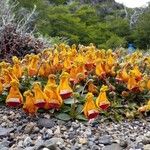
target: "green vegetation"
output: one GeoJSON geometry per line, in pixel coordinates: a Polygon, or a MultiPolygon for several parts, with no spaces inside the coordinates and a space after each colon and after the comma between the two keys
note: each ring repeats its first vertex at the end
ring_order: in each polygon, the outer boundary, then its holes
{"type": "Polygon", "coordinates": [[[18,0],[19,4],[19,8],[23,7],[31,11],[36,4],[37,8],[37,14],[35,22],[36,27],[38,32],[45,36],[52,37],[56,39],[62,38],[66,40],[69,44],[81,44],[88,45],[89,43],[93,43],[99,47],[108,49],[109,47],[114,48],[122,46],[126,47],[129,42],[135,43],[137,47],[142,49],[146,49],[150,47],[150,36],[149,38],[150,30],[150,7],[146,8],[143,12],[139,17],[138,21],[134,24],[132,28],[130,27],[131,15],[135,12],[131,9],[127,8],[128,14],[127,17],[123,5],[117,3],[113,0],[101,0],[101,2],[97,2],[96,0],[90,1],[92,0],[73,0],[68,2],[67,0],[18,0]]]}

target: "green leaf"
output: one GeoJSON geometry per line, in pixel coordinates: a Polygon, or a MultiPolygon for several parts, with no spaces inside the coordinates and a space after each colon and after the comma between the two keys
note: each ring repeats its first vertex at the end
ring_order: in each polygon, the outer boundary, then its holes
{"type": "Polygon", "coordinates": [[[76,92],[79,93],[84,89],[84,87],[80,85],[78,85],[76,89],[76,92]]]}
{"type": "Polygon", "coordinates": [[[68,121],[72,118],[67,114],[65,113],[61,113],[57,115],[56,114],[56,118],[64,121],[68,121]]]}
{"type": "Polygon", "coordinates": [[[74,100],[74,98],[69,98],[65,100],[64,99],[64,104],[67,104],[71,105],[78,102],[76,101],[78,100],[74,100]]]}
{"type": "Polygon", "coordinates": [[[83,114],[79,114],[81,115],[77,115],[76,118],[77,119],[83,121],[87,121],[88,119],[87,120],[83,114]]]}
{"type": "Polygon", "coordinates": [[[76,111],[79,115],[81,113],[83,109],[83,105],[80,104],[80,106],[79,104],[76,110],[76,111]]]}
{"type": "Polygon", "coordinates": [[[40,113],[44,113],[46,111],[43,109],[38,109],[39,114],[40,113]]]}
{"type": "Polygon", "coordinates": [[[71,111],[71,107],[64,105],[61,110],[62,112],[66,113],[71,111]]]}

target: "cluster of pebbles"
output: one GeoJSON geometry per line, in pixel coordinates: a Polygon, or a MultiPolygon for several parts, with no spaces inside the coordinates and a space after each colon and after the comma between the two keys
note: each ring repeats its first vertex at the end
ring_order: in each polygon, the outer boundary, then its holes
{"type": "Polygon", "coordinates": [[[0,150],[150,150],[150,118],[148,117],[143,120],[136,120],[120,122],[121,123],[115,122],[117,123],[107,121],[99,123],[90,123],[88,122],[84,123],[77,121],[69,121],[65,122],[54,118],[51,118],[50,114],[46,113],[42,113],[35,117],[31,117],[27,115],[20,109],[14,109],[8,108],[4,106],[0,106],[0,150]]]}

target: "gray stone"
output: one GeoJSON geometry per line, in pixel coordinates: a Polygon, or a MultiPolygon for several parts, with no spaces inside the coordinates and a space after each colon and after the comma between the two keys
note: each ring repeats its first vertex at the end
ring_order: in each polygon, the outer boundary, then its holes
{"type": "Polygon", "coordinates": [[[34,127],[32,132],[35,133],[37,133],[41,130],[39,128],[35,126],[36,127],[34,127]]]}
{"type": "Polygon", "coordinates": [[[100,150],[100,147],[96,145],[93,145],[91,148],[91,150],[100,150]]]}
{"type": "Polygon", "coordinates": [[[34,142],[36,149],[40,149],[40,147],[44,147],[44,142],[40,136],[39,136],[35,142],[34,142]]]}
{"type": "Polygon", "coordinates": [[[148,138],[150,138],[150,131],[149,131],[144,135],[148,138]]]}
{"type": "Polygon", "coordinates": [[[142,140],[142,142],[144,145],[149,144],[150,144],[150,138],[146,137],[145,136],[142,140]]]}
{"type": "Polygon", "coordinates": [[[44,142],[44,145],[47,147],[52,146],[50,145],[59,144],[57,145],[62,144],[64,143],[64,140],[61,138],[54,138],[56,137],[52,138],[44,142]]]}
{"type": "Polygon", "coordinates": [[[4,137],[10,135],[8,134],[14,130],[15,129],[11,128],[6,128],[0,127],[0,137],[4,137]]]}
{"type": "Polygon", "coordinates": [[[28,124],[27,124],[24,130],[25,135],[26,134],[30,134],[32,131],[35,125],[35,123],[31,122],[28,124]]]}
{"type": "Polygon", "coordinates": [[[58,150],[59,149],[56,144],[52,144],[46,147],[50,150],[58,150]]]}
{"type": "Polygon", "coordinates": [[[53,120],[44,118],[40,118],[37,123],[39,127],[51,128],[55,126],[55,122],[53,120]]]}
{"type": "Polygon", "coordinates": [[[6,139],[4,139],[1,143],[0,141],[0,145],[2,145],[6,147],[8,147],[10,142],[6,139]]]}
{"type": "Polygon", "coordinates": [[[28,136],[24,139],[23,144],[25,147],[26,147],[31,145],[32,143],[32,141],[30,137],[28,136]]]}
{"type": "Polygon", "coordinates": [[[22,146],[23,148],[23,141],[21,141],[23,140],[19,141],[17,146],[21,148],[22,146]]]}
{"type": "Polygon", "coordinates": [[[128,142],[124,140],[121,140],[120,142],[120,146],[124,148],[126,148],[128,146],[128,142]]]}
{"type": "Polygon", "coordinates": [[[85,131],[85,134],[88,136],[90,136],[92,133],[91,129],[89,128],[88,127],[85,131]]]}
{"type": "Polygon", "coordinates": [[[76,129],[79,127],[79,123],[73,122],[72,121],[72,126],[75,130],[76,129]]]}
{"type": "Polygon", "coordinates": [[[4,142],[0,142],[0,150],[7,150],[10,149],[6,146],[9,146],[4,142]]]}
{"type": "Polygon", "coordinates": [[[150,150],[150,144],[146,144],[148,145],[144,145],[143,149],[144,147],[144,150],[150,150]]]}
{"type": "Polygon", "coordinates": [[[33,147],[27,147],[23,150],[35,150],[35,148],[33,147]]]}
{"type": "Polygon", "coordinates": [[[103,135],[105,136],[100,137],[99,142],[100,144],[109,145],[113,142],[111,142],[111,137],[108,135],[103,135]]]}
{"type": "Polygon", "coordinates": [[[9,150],[9,148],[8,147],[4,147],[0,149],[1,150],[9,150]]]}
{"type": "Polygon", "coordinates": [[[108,145],[103,148],[103,150],[123,150],[120,146],[119,144],[111,144],[113,145],[108,145]]]}

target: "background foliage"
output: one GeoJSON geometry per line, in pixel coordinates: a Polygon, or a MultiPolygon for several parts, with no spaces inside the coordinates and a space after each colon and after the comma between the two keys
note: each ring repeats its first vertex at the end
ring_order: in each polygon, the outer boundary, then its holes
{"type": "Polygon", "coordinates": [[[127,44],[131,42],[135,44],[138,48],[143,49],[148,49],[150,46],[150,39],[149,35],[150,29],[150,7],[145,8],[141,9],[141,8],[132,9],[126,8],[122,5],[117,3],[113,0],[52,0],[18,0],[19,4],[18,9],[22,8],[26,8],[28,10],[32,10],[35,4],[37,7],[37,17],[35,21],[35,24],[38,32],[45,36],[57,38],[62,38],[67,39],[68,44],[82,44],[87,45],[90,43],[94,43],[101,48],[110,48],[110,47],[114,48],[122,46],[127,46],[127,44]]]}

